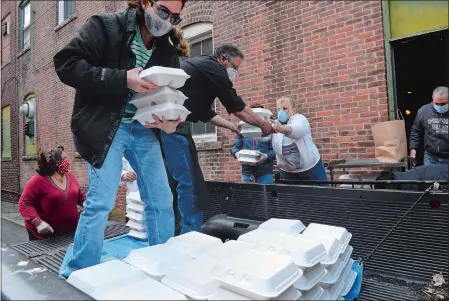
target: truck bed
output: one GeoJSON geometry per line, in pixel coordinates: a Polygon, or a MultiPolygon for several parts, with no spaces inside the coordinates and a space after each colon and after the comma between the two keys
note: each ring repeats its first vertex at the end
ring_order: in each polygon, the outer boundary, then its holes
{"type": "MultiPolygon", "coordinates": [[[[264,221],[270,218],[282,218],[299,219],[306,225],[311,222],[331,224],[346,227],[353,235],[351,243],[354,249],[353,258],[366,256],[397,221],[420,196],[421,192],[386,191],[363,189],[345,189],[326,187],[315,187],[284,185],[264,185],[221,182],[208,182],[208,187],[211,198],[211,204],[204,215],[205,229],[209,225],[226,218],[236,218],[250,223],[264,221]]],[[[410,213],[365,266],[360,300],[422,300],[422,287],[430,281],[432,275],[441,271],[448,280],[449,206],[448,194],[432,193],[424,198],[410,213]],[[440,203],[439,209],[432,209],[429,205],[430,201],[440,203]]],[[[55,278],[47,277],[62,287],[71,286],[56,276],[67,247],[72,241],[74,237],[66,236],[42,241],[30,242],[12,246],[10,252],[17,252],[18,256],[32,258],[35,264],[52,272],[55,278]]],[[[118,245],[122,239],[129,246],[111,255],[106,247],[102,257],[124,256],[133,246],[129,244],[130,239],[121,235],[127,231],[126,225],[116,225],[113,229],[107,229],[105,246],[111,241],[118,245]]],[[[8,292],[4,293],[2,287],[2,297],[14,294],[8,292]]],[[[9,277],[7,272],[3,277],[9,277]]]]}

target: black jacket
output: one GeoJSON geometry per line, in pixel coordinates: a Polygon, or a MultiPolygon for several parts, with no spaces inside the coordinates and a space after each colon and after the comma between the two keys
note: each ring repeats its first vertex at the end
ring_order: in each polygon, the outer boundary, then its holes
{"type": "MultiPolygon", "coordinates": [[[[75,146],[80,155],[88,162],[97,168],[101,168],[121,121],[127,100],[127,84],[126,71],[134,68],[136,59],[130,47],[136,33],[136,9],[130,8],[118,13],[109,13],[92,16],[81,28],[73,39],[61,50],[54,57],[55,70],[62,82],[76,89],[75,100],[72,115],[71,126],[75,146]]],[[[179,68],[179,56],[177,51],[170,41],[168,34],[155,40],[154,51],[146,66],[148,68],[155,65],[168,67],[179,68]]]]}
{"type": "Polygon", "coordinates": [[[433,108],[433,104],[429,103],[419,109],[411,130],[410,139],[410,149],[418,149],[422,146],[422,142],[424,142],[424,150],[429,153],[441,158],[449,158],[449,138],[448,134],[449,116],[449,111],[443,114],[439,113],[433,108]]]}

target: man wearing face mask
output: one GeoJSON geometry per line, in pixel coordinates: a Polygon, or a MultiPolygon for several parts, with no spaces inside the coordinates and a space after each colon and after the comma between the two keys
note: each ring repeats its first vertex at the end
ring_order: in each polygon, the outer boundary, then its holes
{"type": "Polygon", "coordinates": [[[422,141],[424,148],[424,165],[449,164],[449,138],[448,134],[449,118],[448,91],[448,87],[441,86],[436,88],[433,92],[433,102],[425,105],[419,109],[411,130],[409,148],[410,146],[410,156],[415,159],[416,157],[416,150],[422,147],[422,141]]]}
{"type": "Polygon", "coordinates": [[[201,231],[202,221],[202,212],[207,206],[208,198],[203,176],[199,164],[195,146],[191,134],[191,123],[201,122],[210,122],[214,125],[228,129],[239,135],[239,127],[217,115],[211,106],[217,97],[229,113],[250,124],[261,128],[265,136],[273,132],[271,123],[259,117],[246,105],[233,87],[233,82],[244,57],[242,51],[233,45],[225,44],[216,48],[212,55],[195,57],[181,62],[181,68],[191,76],[180,90],[189,98],[183,104],[191,113],[187,118],[186,122],[180,124],[175,134],[168,134],[162,133],[162,142],[167,170],[177,183],[176,190],[181,218],[181,233],[192,231],[201,231]]]}
{"type": "Polygon", "coordinates": [[[180,120],[169,121],[153,116],[157,122],[144,126],[132,119],[137,109],[129,102],[134,93],[145,93],[157,87],[153,84],[142,80],[139,76],[141,70],[156,66],[179,68],[179,56],[188,56],[188,43],[182,39],[182,34],[173,27],[181,22],[180,13],[187,0],[128,0],[128,7],[125,11],[92,16],[76,35],[54,58],[55,69],[62,82],[76,89],[75,99],[71,123],[75,146],[80,155],[88,162],[89,189],[84,209],[76,231],[73,252],[67,252],[60,270],[60,275],[66,278],[74,271],[100,263],[105,229],[109,213],[113,208],[120,181],[123,154],[135,171],[141,198],[145,205],[145,216],[150,245],[165,243],[174,233],[174,218],[171,194],[158,137],[159,131],[170,133],[175,131],[180,120]]]}

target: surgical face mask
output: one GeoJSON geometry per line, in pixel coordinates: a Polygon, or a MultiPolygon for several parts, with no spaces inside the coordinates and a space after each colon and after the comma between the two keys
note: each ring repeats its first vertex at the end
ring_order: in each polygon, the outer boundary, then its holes
{"type": "Polygon", "coordinates": [[[446,104],[442,106],[439,106],[435,104],[433,104],[434,109],[439,113],[442,114],[448,112],[449,108],[449,104],[446,104]]]}
{"type": "Polygon", "coordinates": [[[160,37],[166,34],[171,31],[173,27],[172,24],[168,21],[164,20],[158,16],[152,7],[147,7],[149,8],[146,8],[144,13],[145,17],[145,23],[147,28],[154,37],[160,37]]]}
{"type": "Polygon", "coordinates": [[[286,111],[282,110],[280,110],[278,114],[278,119],[281,124],[286,124],[288,121],[288,115],[286,111]]]}
{"type": "Polygon", "coordinates": [[[227,70],[227,73],[231,82],[233,82],[235,80],[237,72],[234,68],[230,67],[229,67],[225,70],[227,70]]]}

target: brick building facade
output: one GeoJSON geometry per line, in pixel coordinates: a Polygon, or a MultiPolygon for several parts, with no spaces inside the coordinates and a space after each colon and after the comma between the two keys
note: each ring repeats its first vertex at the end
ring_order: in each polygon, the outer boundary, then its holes
{"type": "MultiPolygon", "coordinates": [[[[387,87],[381,0],[371,1],[190,1],[185,9],[182,25],[185,35],[191,42],[195,54],[211,52],[211,47],[227,42],[237,45],[245,52],[246,59],[236,78],[236,88],[246,103],[261,103],[275,112],[275,100],[282,96],[290,96],[296,101],[298,110],[310,119],[314,138],[325,162],[337,158],[358,158],[373,157],[374,149],[370,130],[371,124],[388,119],[387,87]]],[[[36,166],[35,150],[45,146],[64,145],[72,162],[71,170],[75,173],[81,186],[87,187],[87,169],[84,161],[76,155],[70,132],[70,119],[75,91],[60,82],[55,72],[52,59],[54,54],[64,46],[91,14],[121,10],[127,5],[122,1],[74,1],[73,8],[64,1],[50,1],[31,1],[30,8],[27,1],[2,1],[2,25],[8,21],[8,33],[2,36],[2,99],[2,125],[8,123],[6,106],[10,106],[10,155],[2,158],[2,199],[15,201],[24,185],[33,174],[36,166]],[[25,120],[18,110],[21,104],[34,99],[36,104],[35,137],[27,139],[23,133],[25,120]]],[[[240,179],[240,166],[230,154],[234,136],[229,131],[215,128],[209,125],[201,125],[195,129],[201,163],[206,179],[233,181],[240,179]]],[[[217,104],[216,108],[224,118],[230,118],[222,106],[217,104]]],[[[2,140],[3,151],[9,142],[2,140]]]]}

